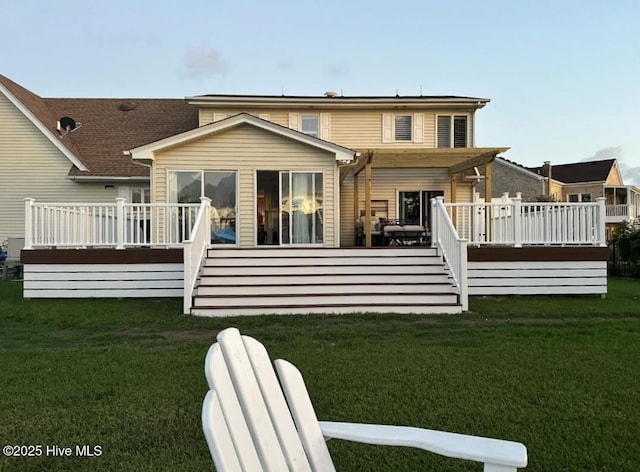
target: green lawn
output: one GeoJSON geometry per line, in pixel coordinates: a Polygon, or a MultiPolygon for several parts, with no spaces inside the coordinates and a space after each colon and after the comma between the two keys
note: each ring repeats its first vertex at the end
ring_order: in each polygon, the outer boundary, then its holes
{"type": "MultiPolygon", "coordinates": [[[[640,450],[640,280],[610,280],[608,297],[510,297],[471,299],[469,314],[444,316],[372,315],[342,316],[285,316],[207,319],[181,315],[181,300],[22,300],[19,282],[0,282],[0,445],[42,445],[41,457],[6,457],[0,453],[0,471],[201,471],[214,469],[199,425],[201,403],[207,388],[203,370],[205,352],[219,330],[232,325],[264,342],[273,357],[287,358],[302,370],[320,419],[412,425],[521,441],[529,448],[529,471],[587,470],[592,471],[637,471],[640,450]],[[71,447],[74,456],[76,445],[100,446],[100,457],[47,457],[46,446],[71,447]]],[[[333,440],[329,445],[339,471],[482,470],[479,465],[445,459],[414,449],[358,445],[333,440]]]]}

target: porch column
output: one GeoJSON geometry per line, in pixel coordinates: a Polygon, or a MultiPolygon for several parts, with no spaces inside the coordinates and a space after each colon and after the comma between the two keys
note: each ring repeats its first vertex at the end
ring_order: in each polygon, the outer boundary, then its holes
{"type": "Polygon", "coordinates": [[[365,247],[369,248],[372,246],[371,223],[371,164],[370,159],[365,166],[365,233],[365,247]]]}
{"type": "Polygon", "coordinates": [[[354,223],[359,220],[359,210],[358,206],[359,202],[359,174],[353,174],[353,189],[354,193],[353,198],[353,209],[354,223]]]}
{"type": "Polygon", "coordinates": [[[488,162],[485,166],[485,234],[485,241],[487,242],[492,241],[492,232],[491,223],[492,207],[488,206],[492,203],[492,164],[488,162]]]}

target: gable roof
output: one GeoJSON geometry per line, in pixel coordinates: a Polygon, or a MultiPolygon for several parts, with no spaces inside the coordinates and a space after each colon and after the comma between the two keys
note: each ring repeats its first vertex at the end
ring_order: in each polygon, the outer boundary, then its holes
{"type": "Polygon", "coordinates": [[[336,154],[336,161],[352,161],[359,153],[354,150],[303,133],[257,117],[247,113],[241,113],[236,115],[170,137],[139,147],[130,150],[133,160],[145,163],[151,163],[154,159],[154,152],[185,143],[215,133],[230,129],[243,124],[247,124],[310,146],[336,154]]]}
{"type": "MultiPolygon", "coordinates": [[[[594,182],[606,181],[612,169],[616,163],[616,159],[606,159],[608,160],[591,161],[575,163],[551,165],[551,179],[565,183],[594,182]]],[[[531,168],[529,169],[547,178],[547,170],[545,166],[531,168]]]]}
{"type": "Polygon", "coordinates": [[[0,74],[0,89],[49,139],[72,163],[69,173],[70,178],[81,180],[149,179],[149,169],[134,163],[123,151],[198,127],[198,110],[183,99],[156,99],[42,98],[0,74]],[[73,118],[78,125],[72,132],[58,132],[58,121],[65,116],[73,118]]]}
{"type": "Polygon", "coordinates": [[[88,170],[82,161],[77,150],[72,143],[62,143],[60,136],[57,131],[57,120],[42,98],[4,76],[0,74],[0,92],[4,94],[61,152],[65,155],[76,168],[84,171],[88,170]]]}

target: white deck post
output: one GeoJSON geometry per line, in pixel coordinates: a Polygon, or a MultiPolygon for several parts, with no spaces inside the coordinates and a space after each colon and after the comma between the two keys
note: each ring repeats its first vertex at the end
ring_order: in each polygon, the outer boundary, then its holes
{"type": "Polygon", "coordinates": [[[25,240],[25,244],[24,249],[32,249],[33,239],[33,221],[32,210],[33,204],[35,200],[31,198],[25,198],[25,235],[24,233],[25,240]]]}
{"type": "Polygon", "coordinates": [[[124,205],[125,199],[119,196],[116,200],[116,249],[124,249],[125,231],[125,222],[124,205]]]}
{"type": "Polygon", "coordinates": [[[467,248],[468,244],[467,240],[460,240],[460,272],[459,276],[460,282],[460,302],[462,306],[462,311],[468,311],[469,307],[468,295],[468,250],[467,248]]]}
{"type": "Polygon", "coordinates": [[[598,217],[597,230],[598,240],[599,246],[603,247],[607,247],[606,234],[606,224],[605,226],[606,218],[606,212],[605,197],[597,197],[596,200],[598,204],[598,217]]]}
{"type": "Polygon", "coordinates": [[[522,247],[522,211],[521,198],[518,194],[516,197],[512,199],[512,217],[514,224],[514,247],[522,247]]]}
{"type": "Polygon", "coordinates": [[[435,197],[437,198],[432,198],[430,203],[431,205],[431,247],[437,247],[436,243],[438,235],[438,229],[436,213],[437,209],[437,199],[444,201],[444,197],[435,197]]]}

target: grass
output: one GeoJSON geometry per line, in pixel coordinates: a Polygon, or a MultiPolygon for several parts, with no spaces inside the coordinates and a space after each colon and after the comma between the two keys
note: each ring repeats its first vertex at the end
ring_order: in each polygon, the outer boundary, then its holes
{"type": "MultiPolygon", "coordinates": [[[[460,316],[366,315],[342,316],[285,316],[208,319],[180,315],[181,300],[22,300],[19,282],[0,282],[0,445],[43,445],[41,457],[0,457],[0,471],[179,471],[214,470],[200,426],[201,401],[207,389],[203,368],[205,352],[219,330],[232,325],[264,342],[273,357],[287,358],[302,370],[320,419],[413,425],[522,441],[529,450],[529,471],[585,470],[594,471],[635,471],[640,453],[640,374],[640,280],[612,279],[608,297],[505,297],[471,298],[470,312],[460,316]],[[47,457],[45,446],[72,447],[78,445],[101,446],[100,457],[47,457]]],[[[420,450],[329,442],[338,469],[349,471],[386,470],[482,470],[479,465],[441,458],[420,450]]]]}

